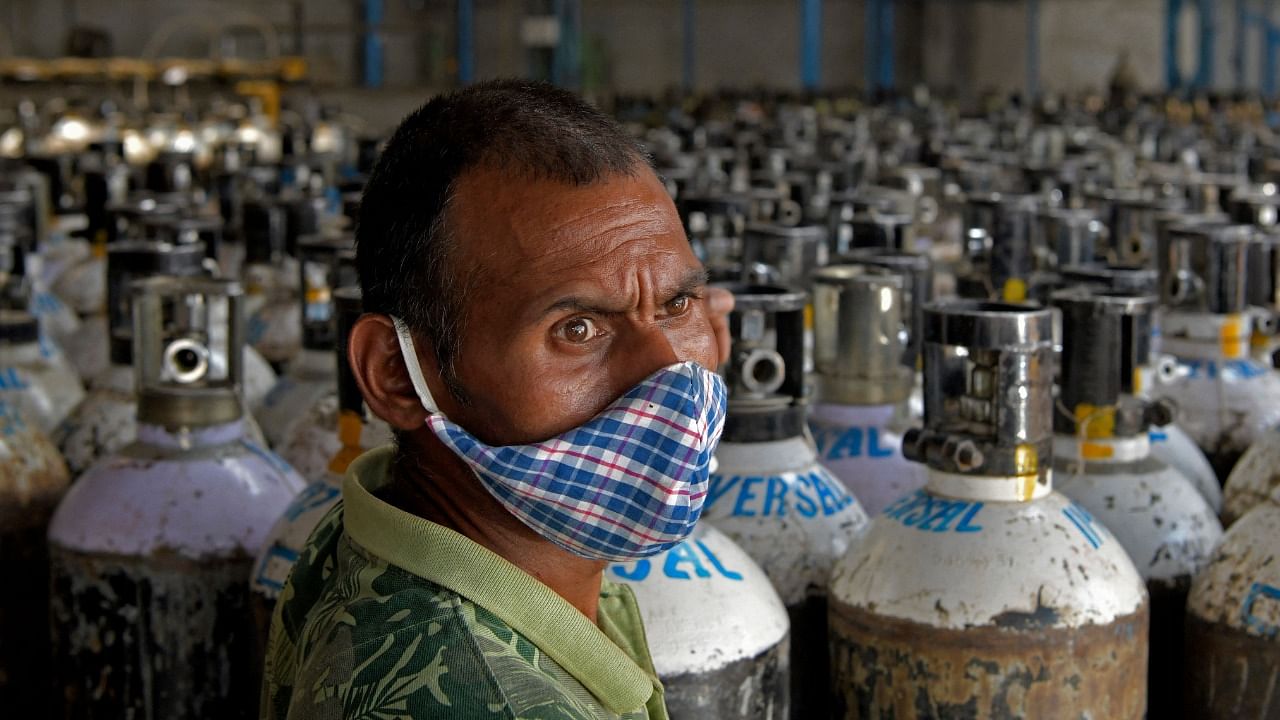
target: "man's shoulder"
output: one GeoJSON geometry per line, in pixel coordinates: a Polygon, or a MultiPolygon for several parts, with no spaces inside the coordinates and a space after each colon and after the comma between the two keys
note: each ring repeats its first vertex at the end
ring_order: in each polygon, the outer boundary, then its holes
{"type": "Polygon", "coordinates": [[[543,718],[597,720],[611,718],[578,681],[495,614],[452,591],[373,556],[343,536],[324,582],[305,607],[306,618],[287,650],[292,661],[280,663],[286,677],[273,678],[284,695],[271,700],[282,711],[268,717],[309,718],[379,717],[384,714],[421,718],[543,718]]]}

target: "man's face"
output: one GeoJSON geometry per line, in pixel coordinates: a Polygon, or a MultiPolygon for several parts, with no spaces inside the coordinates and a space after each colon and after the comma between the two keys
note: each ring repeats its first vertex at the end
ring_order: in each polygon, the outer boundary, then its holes
{"type": "Polygon", "coordinates": [[[455,371],[468,403],[462,406],[433,384],[433,391],[446,415],[490,445],[521,444],[547,439],[586,422],[622,394],[659,369],[678,361],[694,361],[714,370],[718,358],[717,343],[707,309],[704,269],[691,251],[674,205],[655,175],[642,167],[633,177],[619,175],[581,188],[544,181],[522,181],[492,170],[469,171],[458,181],[449,219],[458,240],[452,270],[471,282],[455,371]]]}

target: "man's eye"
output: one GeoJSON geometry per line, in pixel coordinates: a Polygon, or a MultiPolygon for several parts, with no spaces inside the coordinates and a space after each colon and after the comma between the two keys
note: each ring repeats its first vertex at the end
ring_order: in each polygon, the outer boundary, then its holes
{"type": "Polygon", "coordinates": [[[679,296],[666,303],[666,308],[668,316],[676,316],[684,314],[690,307],[690,296],[679,296]]]}
{"type": "Polygon", "coordinates": [[[573,343],[583,343],[595,337],[598,333],[598,328],[592,319],[583,317],[584,318],[575,318],[568,321],[561,325],[559,333],[566,341],[573,343]]]}

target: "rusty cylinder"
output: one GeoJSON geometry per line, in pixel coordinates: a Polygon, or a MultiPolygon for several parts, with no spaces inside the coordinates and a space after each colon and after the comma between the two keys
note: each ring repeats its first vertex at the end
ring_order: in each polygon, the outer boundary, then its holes
{"type": "Polygon", "coordinates": [[[137,441],[93,465],[71,488],[53,516],[49,531],[56,697],[64,718],[126,717],[147,720],[178,718],[246,718],[255,716],[260,680],[256,674],[247,581],[253,555],[270,525],[302,486],[302,480],[282,461],[246,436],[239,386],[242,377],[243,325],[239,283],[200,278],[156,277],[134,284],[134,358],[138,396],[137,441]]]}
{"type": "Polygon", "coordinates": [[[1116,539],[1083,508],[1053,491],[1051,391],[1053,324],[1050,310],[995,303],[954,302],[927,308],[924,328],[925,428],[907,433],[904,454],[928,467],[928,485],[890,505],[834,567],[830,592],[831,687],[836,718],[1072,717],[1142,719],[1146,704],[1148,602],[1141,578],[1116,539]]]}
{"type": "Polygon", "coordinates": [[[1202,720],[1272,720],[1280,715],[1280,695],[1275,692],[1276,677],[1280,674],[1280,490],[1273,492],[1268,501],[1250,510],[1229,528],[1208,567],[1198,575],[1191,588],[1186,622],[1187,652],[1184,658],[1184,717],[1202,720]]]}

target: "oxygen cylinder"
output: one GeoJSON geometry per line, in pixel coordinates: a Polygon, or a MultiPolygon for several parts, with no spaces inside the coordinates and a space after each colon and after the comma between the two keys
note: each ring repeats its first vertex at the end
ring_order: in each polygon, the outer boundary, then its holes
{"type": "Polygon", "coordinates": [[[254,554],[274,521],[303,486],[303,480],[281,460],[246,437],[239,386],[242,376],[243,323],[242,292],[237,282],[197,278],[152,278],[133,285],[134,359],[139,400],[137,440],[116,455],[97,461],[71,488],[53,516],[49,531],[53,598],[54,685],[66,718],[133,717],[141,720],[181,717],[249,718],[255,711],[260,679],[253,672],[255,657],[247,581],[254,554]]]}
{"type": "Polygon", "coordinates": [[[1280,669],[1280,490],[1231,525],[1207,568],[1196,577],[1189,594],[1186,626],[1187,648],[1183,686],[1186,717],[1207,720],[1271,720],[1280,712],[1280,699],[1274,689],[1280,669]]]}
{"type": "Polygon", "coordinates": [[[927,307],[924,332],[925,428],[908,431],[903,444],[907,458],[928,465],[928,485],[887,508],[833,570],[830,614],[834,716],[850,718],[1027,717],[1142,718],[1145,712],[1148,606],[1142,579],[1116,539],[1081,506],[1052,491],[1052,354],[1054,345],[1052,311],[1020,305],[963,301],[927,307]]]}
{"type": "Polygon", "coordinates": [[[299,265],[302,302],[298,305],[302,335],[301,350],[290,364],[289,369],[254,412],[273,448],[281,448],[294,427],[317,401],[332,391],[336,373],[334,361],[335,330],[333,300],[333,289],[359,281],[354,266],[353,239],[349,234],[329,237],[315,236],[303,239],[299,244],[299,265]],[[344,257],[352,262],[343,262],[344,257]]]}
{"type": "Polygon", "coordinates": [[[801,291],[771,286],[733,286],[736,305],[729,322],[734,344],[724,372],[730,393],[724,433],[716,453],[719,467],[711,476],[704,516],[741,546],[764,570],[779,592],[791,618],[791,718],[826,717],[826,589],[831,566],[851,545],[867,523],[866,513],[851,492],[819,463],[806,428],[807,395],[804,383],[804,319],[807,296],[801,291]]]}
{"type": "Polygon", "coordinates": [[[957,279],[957,288],[961,297],[1019,302],[1035,296],[1045,280],[1037,273],[1032,233],[1037,202],[1030,196],[1004,195],[997,193],[975,193],[966,199],[966,226],[973,241],[981,240],[985,250],[980,257],[971,257],[972,269],[957,279]]]}
{"type": "MultiPolygon", "coordinates": [[[[1246,299],[1253,317],[1252,330],[1250,341],[1252,357],[1264,366],[1277,367],[1277,353],[1280,349],[1280,250],[1280,236],[1259,234],[1249,246],[1247,264],[1246,299]]],[[[1270,211],[1275,212],[1277,207],[1267,206],[1270,211]]]]}
{"type": "Polygon", "coordinates": [[[1280,376],[1249,357],[1251,322],[1245,303],[1246,254],[1254,231],[1248,227],[1203,223],[1171,226],[1159,236],[1161,287],[1161,351],[1174,355],[1189,373],[1183,382],[1152,387],[1153,395],[1172,398],[1186,413],[1181,425],[1209,457],[1219,477],[1224,479],[1243,452],[1267,430],[1280,423],[1280,376]]]}
{"type": "Polygon", "coordinates": [[[38,322],[33,315],[23,310],[0,309],[0,393],[6,397],[43,433],[50,433],[66,418],[85,395],[84,390],[74,370],[52,361],[41,345],[38,322]]]}
{"type": "Polygon", "coordinates": [[[1111,262],[1134,265],[1149,265],[1153,255],[1158,252],[1158,216],[1183,210],[1186,206],[1185,200],[1174,198],[1159,198],[1142,189],[1118,189],[1105,192],[1102,199],[1104,217],[1110,232],[1110,240],[1107,255],[1111,262]]]}
{"type": "Polygon", "coordinates": [[[114,454],[135,439],[136,433],[137,394],[134,383],[133,356],[133,325],[129,287],[136,280],[158,275],[191,277],[202,274],[202,250],[199,245],[173,245],[168,243],[131,240],[123,240],[109,246],[107,264],[108,283],[109,367],[91,381],[88,393],[52,435],[75,478],[99,458],[114,454]]]}
{"type": "Polygon", "coordinates": [[[368,414],[347,359],[348,338],[351,329],[363,311],[359,288],[347,287],[333,292],[336,320],[337,393],[327,426],[315,428],[315,435],[323,434],[325,441],[312,443],[304,464],[291,466],[310,482],[275,522],[257,554],[250,580],[251,597],[260,649],[265,650],[272,610],[298,556],[315,527],[340,497],[342,480],[350,462],[367,450],[392,441],[391,433],[384,422],[368,414]]]}
{"type": "Polygon", "coordinates": [[[1077,288],[1054,294],[1054,304],[1062,314],[1063,348],[1058,409],[1055,414],[1054,471],[1061,492],[1084,507],[1116,536],[1147,583],[1151,611],[1148,713],[1149,717],[1175,717],[1180,706],[1178,698],[1165,690],[1180,678],[1186,598],[1192,579],[1207,563],[1223,532],[1216,514],[1187,478],[1150,454],[1149,427],[1168,424],[1176,410],[1167,400],[1147,402],[1135,396],[1135,372],[1147,355],[1156,297],[1077,288]]]}
{"type": "Polygon", "coordinates": [[[298,289],[293,283],[298,274],[287,266],[292,264],[285,251],[288,219],[285,207],[267,202],[250,201],[245,203],[243,210],[243,228],[246,252],[245,261],[246,307],[248,341],[268,362],[282,364],[292,359],[301,350],[302,332],[300,321],[301,312],[297,295],[298,289]]]}
{"type": "Polygon", "coordinates": [[[903,296],[905,315],[909,322],[904,358],[904,364],[913,372],[913,385],[908,403],[909,416],[905,419],[913,423],[917,422],[923,417],[923,393],[922,376],[919,371],[921,366],[921,337],[924,307],[933,300],[935,280],[933,262],[928,255],[885,249],[866,248],[853,251],[841,257],[840,262],[884,268],[902,276],[904,281],[903,296]]]}
{"type": "Polygon", "coordinates": [[[70,475],[55,446],[34,423],[27,419],[13,400],[0,392],[0,562],[22,586],[0,596],[0,704],[7,716],[36,718],[49,716],[48,698],[45,690],[50,672],[51,656],[47,633],[49,614],[49,563],[46,537],[49,519],[70,482],[70,475]]]}
{"type": "Polygon", "coordinates": [[[44,276],[43,249],[39,246],[36,234],[38,225],[33,218],[35,203],[30,191],[26,187],[13,190],[0,190],[0,248],[3,252],[0,269],[7,278],[6,286],[7,302],[20,302],[40,321],[41,341],[47,352],[58,354],[62,363],[68,362],[60,355],[61,342],[78,331],[80,323],[75,313],[49,290],[44,276]]]}
{"type": "Polygon", "coordinates": [[[896,499],[924,485],[926,475],[919,464],[906,462],[901,453],[901,435],[891,427],[896,416],[904,416],[915,373],[905,363],[909,317],[904,302],[904,278],[882,269],[855,265],[834,265],[814,272],[815,358],[817,397],[808,421],[820,461],[863,503],[864,511],[873,516],[896,499]]]}
{"type": "Polygon", "coordinates": [[[1105,228],[1093,210],[1052,207],[1041,209],[1037,214],[1035,230],[1040,234],[1036,245],[1044,250],[1045,256],[1042,260],[1046,262],[1050,269],[1055,269],[1092,263],[1097,259],[1099,242],[1105,233],[1105,228]]]}
{"type": "Polygon", "coordinates": [[[738,546],[709,523],[699,523],[688,539],[656,557],[609,565],[608,578],[632,586],[645,627],[651,659],[664,688],[666,706],[672,720],[787,718],[788,714],[789,670],[789,621],[785,607],[764,571],[738,546]]]}
{"type": "Polygon", "coordinates": [[[818,226],[787,226],[756,223],[747,225],[743,240],[743,266],[748,270],[757,265],[764,265],[773,271],[772,276],[781,284],[800,287],[806,285],[813,270],[827,263],[829,256],[826,230],[818,226]]]}
{"type": "MultiPolygon", "coordinates": [[[[772,225],[756,223],[747,225],[743,240],[742,280],[749,284],[759,279],[764,282],[799,288],[809,287],[814,269],[827,264],[830,256],[825,228],[811,225],[803,226],[772,225]]],[[[808,308],[804,317],[804,371],[811,371],[813,341],[812,308],[808,308]]]]}
{"type": "MultiPolygon", "coordinates": [[[[1151,426],[1149,433],[1151,456],[1169,466],[1191,482],[1215,513],[1220,512],[1223,501],[1222,488],[1216,473],[1204,453],[1190,436],[1174,421],[1160,427],[1151,426]]],[[[1061,269],[1061,275],[1066,285],[1080,285],[1100,290],[1141,295],[1157,295],[1159,291],[1159,276],[1155,269],[1116,265],[1081,265],[1061,269]]],[[[1176,359],[1168,355],[1156,354],[1152,349],[1159,336],[1158,326],[1153,317],[1151,324],[1152,342],[1146,344],[1147,355],[1139,364],[1133,393],[1141,397],[1150,397],[1152,387],[1180,382],[1184,379],[1178,368],[1176,359]]],[[[1190,409],[1179,412],[1184,415],[1190,409]]]]}

